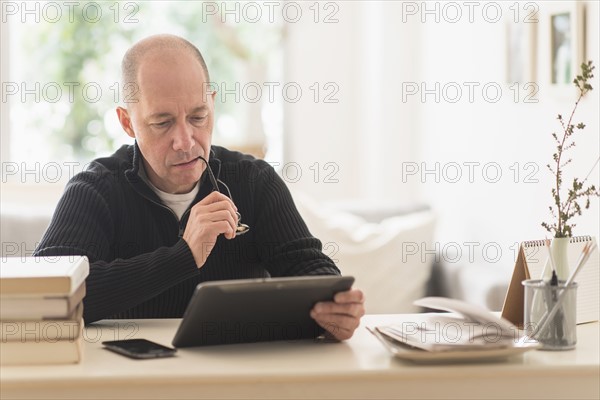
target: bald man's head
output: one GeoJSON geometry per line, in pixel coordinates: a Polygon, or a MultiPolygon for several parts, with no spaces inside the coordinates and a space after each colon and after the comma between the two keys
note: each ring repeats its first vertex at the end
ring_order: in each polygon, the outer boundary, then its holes
{"type": "Polygon", "coordinates": [[[187,52],[193,56],[200,64],[204,72],[206,78],[206,82],[210,82],[209,73],[205,62],[198,48],[188,41],[178,36],[167,34],[160,34],[151,36],[141,40],[132,46],[125,54],[121,64],[123,97],[127,103],[135,99],[139,91],[138,78],[138,73],[140,65],[145,57],[149,55],[172,50],[187,52]]]}

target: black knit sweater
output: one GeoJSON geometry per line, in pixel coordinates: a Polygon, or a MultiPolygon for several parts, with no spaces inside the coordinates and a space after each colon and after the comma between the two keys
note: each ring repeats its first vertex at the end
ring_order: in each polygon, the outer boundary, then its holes
{"type": "MultiPolygon", "coordinates": [[[[87,324],[105,318],[160,318],[181,317],[197,284],[204,281],[249,278],[312,275],[340,274],[335,264],[321,252],[321,242],[312,236],[297,210],[286,186],[270,165],[261,160],[216,146],[212,147],[210,165],[217,178],[226,183],[245,223],[251,227],[249,232],[232,240],[219,236],[204,266],[198,270],[190,248],[182,238],[189,212],[179,222],[176,216],[140,178],[138,172],[141,154],[137,145],[121,147],[113,156],[94,160],[88,169],[72,178],[67,185],[50,224],[36,251],[36,255],[86,255],[90,261],[90,274],[86,280],[87,294],[84,300],[84,319],[87,324]]],[[[201,179],[200,189],[192,206],[214,190],[205,173],[201,179]]]]}

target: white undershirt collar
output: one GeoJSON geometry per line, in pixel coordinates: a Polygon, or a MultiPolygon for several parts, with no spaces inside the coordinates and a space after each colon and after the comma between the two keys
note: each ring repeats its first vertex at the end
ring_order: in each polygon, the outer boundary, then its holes
{"type": "Polygon", "coordinates": [[[190,192],[182,194],[173,194],[165,192],[159,189],[151,182],[146,173],[143,160],[140,160],[138,174],[158,196],[160,200],[176,214],[180,221],[185,212],[196,197],[199,190],[199,181],[190,192]]]}

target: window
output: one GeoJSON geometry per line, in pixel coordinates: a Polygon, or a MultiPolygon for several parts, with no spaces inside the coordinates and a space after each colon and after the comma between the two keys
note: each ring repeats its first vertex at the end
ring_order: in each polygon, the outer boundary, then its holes
{"type": "MultiPolygon", "coordinates": [[[[9,75],[2,78],[2,102],[9,105],[9,123],[2,122],[3,147],[9,144],[9,151],[3,150],[3,184],[15,176],[19,182],[33,183],[34,173],[23,176],[22,169],[31,171],[53,163],[61,166],[62,171],[79,172],[93,158],[112,154],[121,144],[133,142],[120,128],[114,109],[120,102],[120,62],[126,49],[139,38],[158,33],[172,33],[187,38],[199,48],[206,60],[213,84],[217,87],[216,118],[213,143],[260,154],[265,146],[270,160],[280,160],[282,155],[283,104],[276,98],[269,98],[267,82],[281,82],[283,70],[282,50],[283,24],[264,13],[258,20],[261,2],[253,2],[256,10],[244,9],[245,3],[235,2],[163,1],[132,2],[128,1],[72,2],[41,1],[31,2],[2,2],[2,25],[9,33],[7,42],[9,50],[9,75]]],[[[56,171],[39,171],[36,178],[52,182],[56,177],[56,171]]],[[[3,56],[7,47],[2,42],[3,56]]]]}

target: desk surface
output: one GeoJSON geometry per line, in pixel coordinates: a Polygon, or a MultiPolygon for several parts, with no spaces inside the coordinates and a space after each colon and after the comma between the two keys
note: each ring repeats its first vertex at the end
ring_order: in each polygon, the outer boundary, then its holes
{"type": "Polygon", "coordinates": [[[394,359],[364,327],[393,322],[394,315],[371,315],[363,317],[362,325],[351,340],[341,343],[328,343],[313,341],[261,343],[181,349],[176,357],[163,359],[131,360],[103,349],[100,341],[143,337],[169,346],[180,320],[108,320],[86,328],[83,360],[80,364],[25,367],[2,367],[0,376],[1,398],[200,398],[234,397],[239,398],[435,398],[600,398],[599,323],[578,325],[578,342],[576,350],[560,352],[534,351],[499,362],[440,365],[419,365],[394,359]]]}

